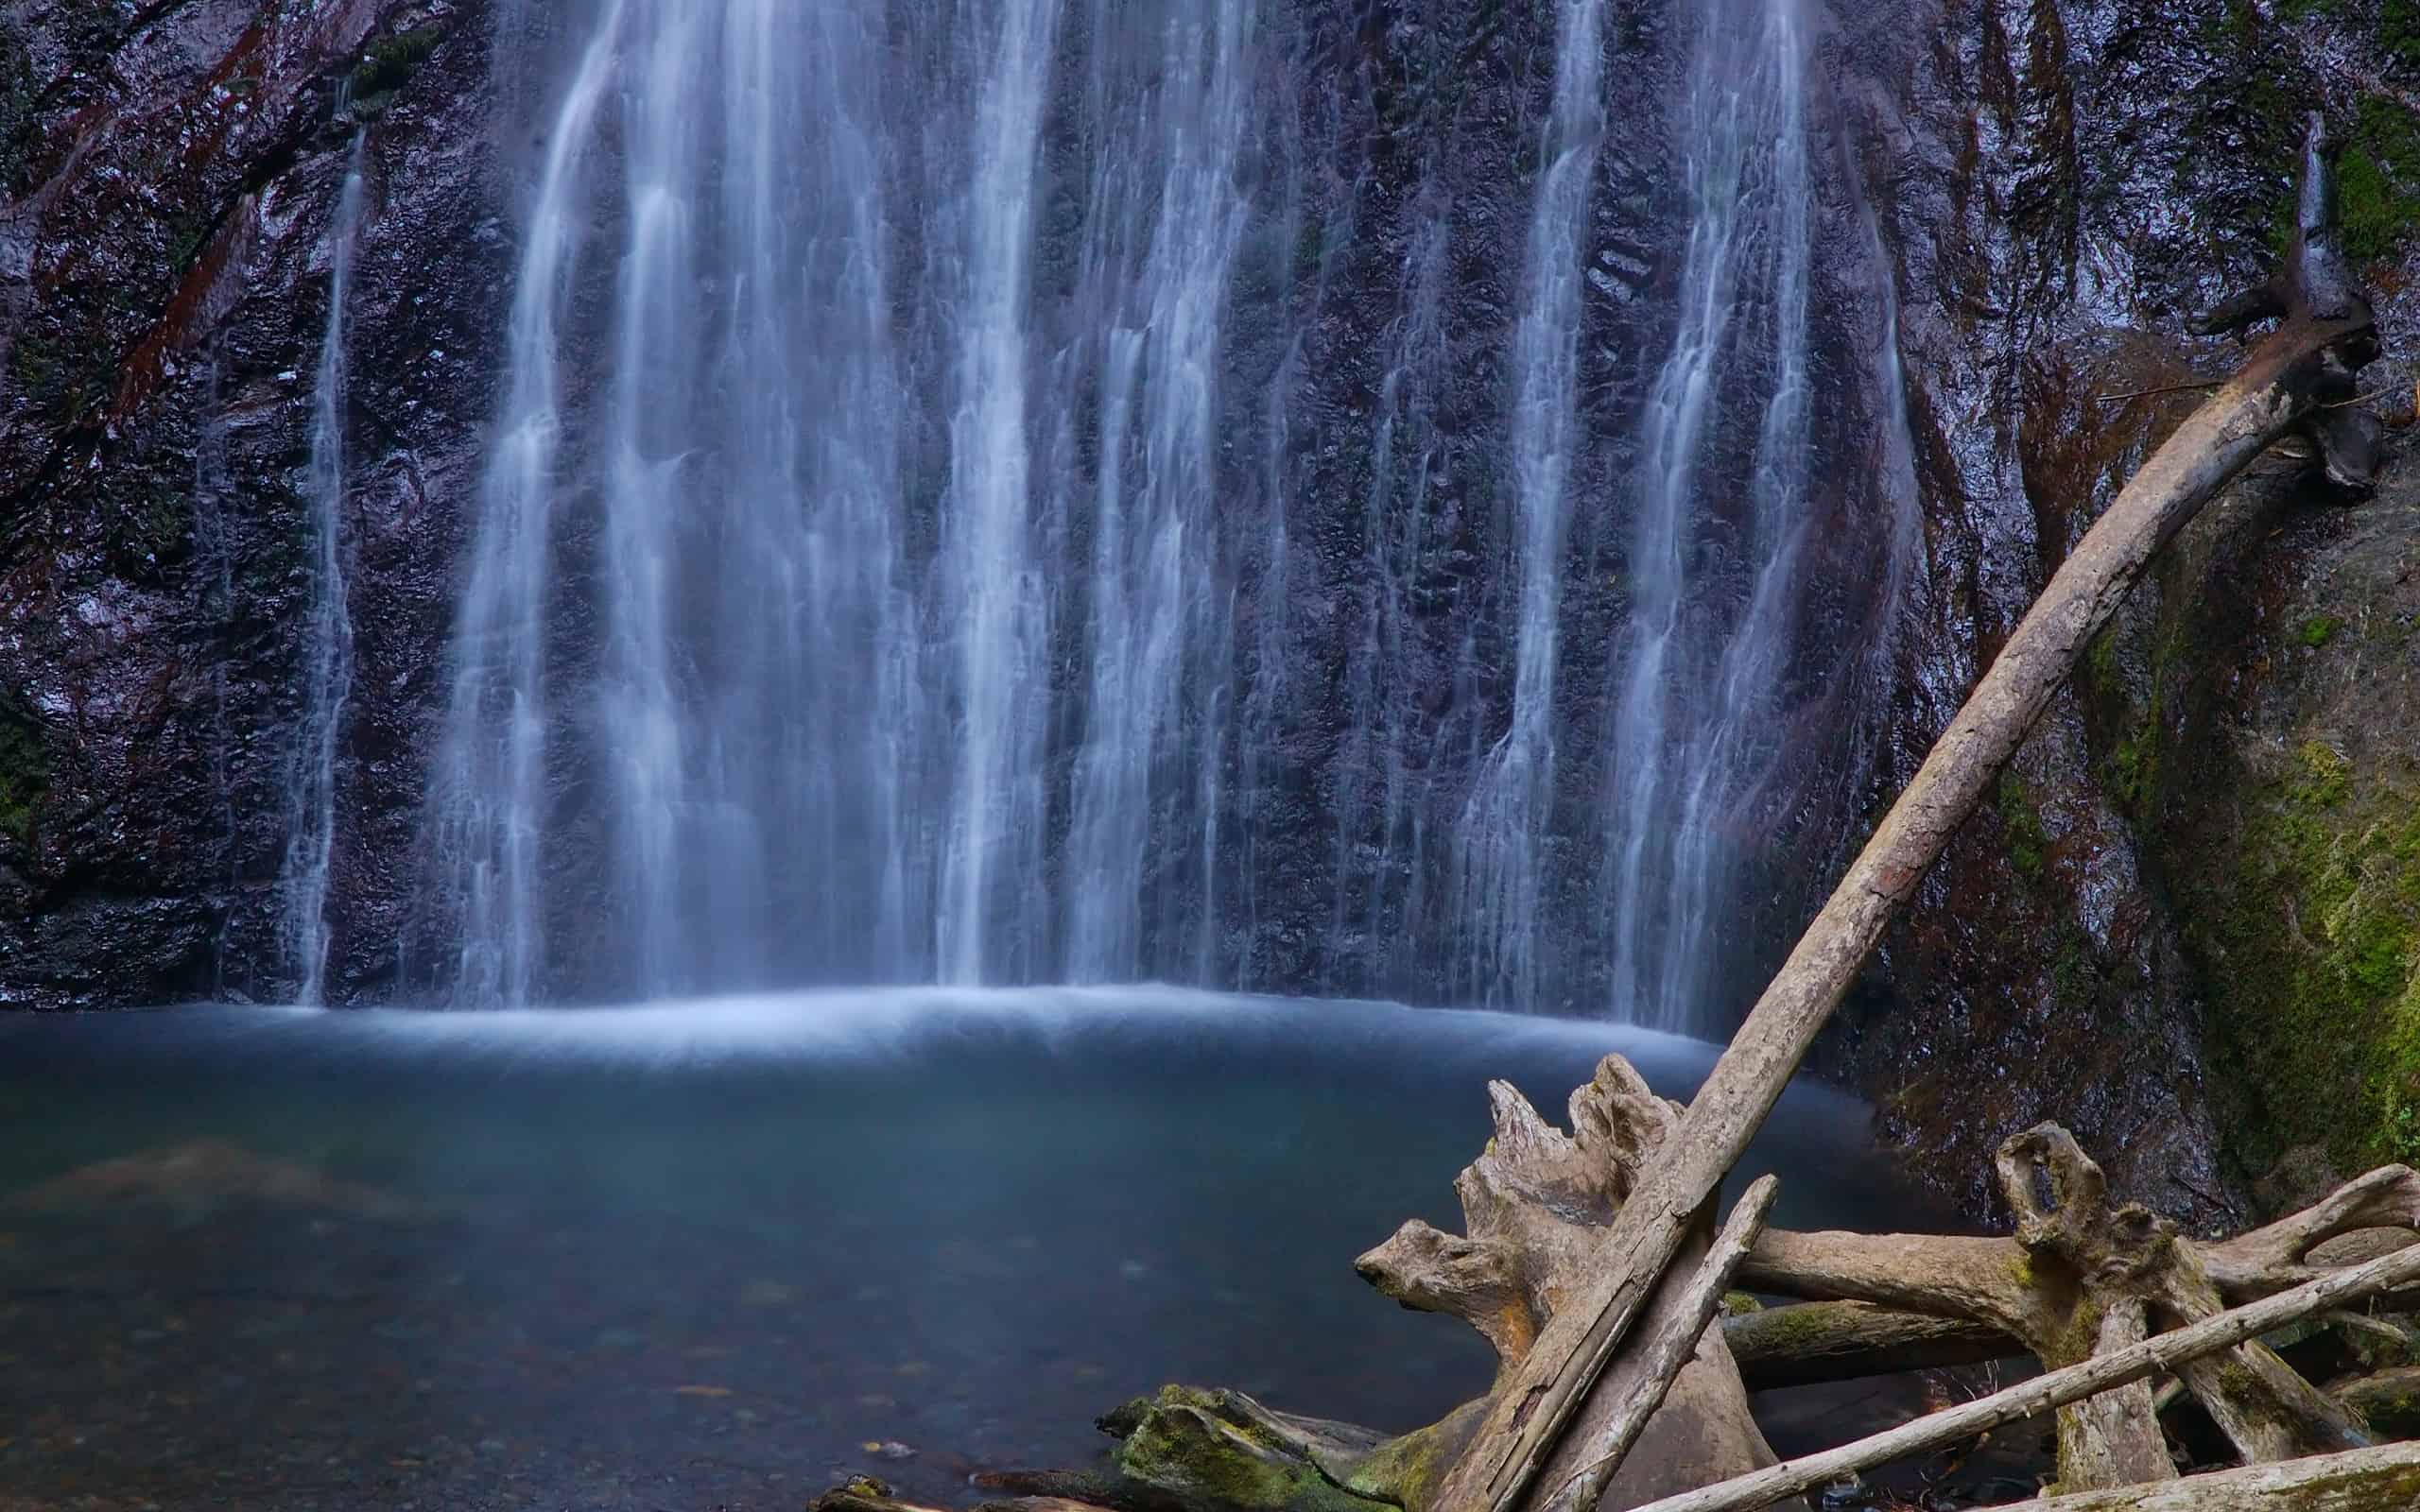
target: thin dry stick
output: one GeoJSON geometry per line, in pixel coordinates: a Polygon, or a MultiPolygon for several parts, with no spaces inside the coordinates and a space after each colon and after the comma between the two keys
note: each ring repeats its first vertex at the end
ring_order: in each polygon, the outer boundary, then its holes
{"type": "Polygon", "coordinates": [[[1745,1512],[1886,1462],[1952,1445],[2010,1421],[2083,1400],[2228,1348],[2313,1314],[2420,1280],[2420,1246],[2412,1246],[2191,1325],[2042,1376],[1986,1398],[1941,1411],[1858,1441],[1703,1488],[1657,1500],[1636,1512],[1745,1512]]]}

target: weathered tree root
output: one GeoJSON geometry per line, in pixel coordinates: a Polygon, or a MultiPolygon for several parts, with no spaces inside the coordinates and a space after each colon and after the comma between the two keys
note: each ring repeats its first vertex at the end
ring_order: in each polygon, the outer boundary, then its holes
{"type": "MultiPolygon", "coordinates": [[[[1940,1450],[2048,1408],[2065,1408],[2138,1383],[2165,1369],[2177,1370],[2344,1302],[2365,1300],[2386,1290],[2420,1281],[2420,1247],[2411,1247],[2314,1280],[2290,1291],[2102,1352],[1979,1399],[1933,1412],[1861,1440],[1655,1502],[1641,1512],[1752,1512],[1782,1498],[1885,1463],[1940,1450]]],[[[2379,1507],[2377,1512],[2408,1512],[2404,1508],[2379,1507]]]]}
{"type": "MultiPolygon", "coordinates": [[[[1757,1469],[1771,1455],[1739,1434],[1746,1387],[2030,1352],[2056,1370],[2401,1249],[2420,1225],[2420,1174],[2387,1166],[2345,1184],[2306,1211],[2221,1243],[2197,1244],[2143,1208],[2110,1205],[2102,1174],[2064,1130],[2047,1124],[2006,1142],[1997,1165],[2018,1230],[2006,1237],[1765,1232],[1739,1271],[1744,1285],[1819,1300],[1746,1314],[1710,1329],[1668,1400],[1664,1448],[1629,1458],[1602,1505],[1626,1508],[1732,1478],[1703,1468],[1717,1453],[1757,1469]],[[1729,1360],[1735,1347],[1751,1365],[1745,1381],[1729,1360]]],[[[1664,1136],[1669,1111],[1616,1057],[1573,1097],[1571,1136],[1550,1127],[1509,1087],[1492,1088],[1497,1136],[1458,1182],[1469,1232],[1452,1236],[1416,1220],[1356,1263],[1366,1280],[1408,1306],[1462,1316],[1499,1349],[1499,1383],[1566,1287],[1589,1228],[1619,1209],[1632,1173],[1664,1136]]],[[[1118,1512],[1429,1512],[1442,1477],[1464,1451],[1492,1400],[1482,1397],[1428,1429],[1399,1438],[1270,1411],[1238,1394],[1171,1386],[1102,1420],[1121,1441],[1112,1476],[994,1479],[995,1487],[1055,1493],[1118,1512]]],[[[2249,1462],[2279,1463],[2361,1443],[2361,1435],[2420,1428],[2420,1372],[2388,1372],[2316,1390],[2255,1339],[2178,1372],[2249,1462]]],[[[2144,1378],[2060,1409],[2060,1486],[2066,1490],[2156,1483],[2175,1475],[2144,1378]]],[[[1547,1505],[1604,1449],[1614,1391],[1601,1394],[1539,1488],[1547,1505]]]]}
{"type": "MultiPolygon", "coordinates": [[[[2019,1221],[2016,1235],[2007,1239],[1768,1233],[1741,1269],[1745,1284],[1784,1295],[1857,1301],[1985,1326],[2017,1340],[2051,1369],[2214,1314],[2226,1305],[2273,1295],[2339,1268],[2314,1260],[2315,1251],[2342,1240],[2328,1259],[2342,1262],[2348,1249],[2374,1255],[2411,1242],[2420,1222],[2420,1176],[2402,1166],[2382,1167],[2342,1186],[2305,1211],[2225,1242],[2202,1246],[2141,1207],[2109,1205],[2103,1175],[2063,1128],[2046,1124],[2007,1141],[1996,1161],[2004,1196],[2019,1221]]],[[[2343,1406],[2307,1383],[2266,1347],[2254,1341],[2182,1371],[2187,1385],[2248,1462],[2291,1458],[2357,1446],[2362,1431],[2343,1406]]],[[[2146,1384],[2077,1403],[2060,1417],[2060,1480],[2070,1488],[2133,1484],[2174,1475],[2146,1384]]]]}
{"type": "MultiPolygon", "coordinates": [[[[1569,1099],[1570,1135],[1550,1127],[1510,1085],[1490,1084],[1496,1135],[1457,1182],[1467,1235],[1447,1235],[1416,1219],[1355,1263],[1362,1277],[1408,1307],[1461,1316],[1496,1347],[1502,1392],[1564,1299],[1582,1290],[1603,1234],[1631,1195],[1636,1173],[1660,1149],[1677,1121],[1678,1107],[1655,1095],[1625,1058],[1607,1055],[1592,1079],[1569,1099]]],[[[1746,1403],[1746,1389],[1720,1330],[1690,1313],[1689,1284],[1712,1240],[1711,1203],[1698,1213],[1675,1263],[1648,1301],[1637,1327],[1641,1342],[1678,1332],[1698,1341],[1632,1446],[1622,1405],[1658,1374],[1646,1350],[1608,1376],[1570,1425],[1541,1478],[1542,1507],[1555,1504],[1565,1486],[1596,1495],[1604,1508],[1619,1508],[1773,1463],[1746,1403]],[[1619,1461],[1609,1477],[1596,1469],[1609,1457],[1619,1461]]]]}
{"type": "MultiPolygon", "coordinates": [[[[2051,1369],[2085,1366],[2139,1341],[2325,1279],[2334,1286],[2352,1264],[2400,1254],[2420,1226],[2420,1173],[2388,1166],[2347,1183],[2305,1211],[2221,1243],[2197,1244],[2143,1208],[2110,1205],[2102,1174],[2063,1129],[2046,1124],[2007,1141],[1996,1162],[2017,1231],[2001,1237],[1766,1232],[1754,1239],[1767,1184],[1740,1205],[1718,1258],[1737,1259],[1742,1285],[1814,1300],[1703,1323],[1728,1269],[1677,1265],[1642,1319],[1636,1339],[1694,1335],[1697,1342],[1631,1452],[1602,1488],[1605,1509],[1689,1497],[1774,1464],[1747,1410],[1747,1388],[2031,1352],[2051,1369]]],[[[1491,1086],[1495,1137],[1457,1180],[1467,1232],[1455,1236],[1415,1220],[1355,1263],[1365,1279],[1407,1306],[1461,1316],[1497,1349],[1499,1390],[1581,1276],[1595,1232],[1620,1211],[1639,1168],[1670,1134],[1672,1110],[1616,1055],[1570,1100],[1571,1133],[1551,1127],[1508,1085],[1491,1086]]],[[[1011,1499],[984,1504],[988,1512],[1428,1512],[1495,1402],[1483,1396],[1426,1429],[1401,1436],[1274,1411],[1238,1392],[1173,1386],[1106,1414],[1099,1425],[1118,1442],[1105,1471],[992,1473],[977,1483],[1011,1499]]],[[[2248,1461],[2288,1470],[2376,1434],[2420,1430],[2420,1370],[2387,1371],[2314,1389],[2254,1337],[2233,1337],[2206,1370],[2180,1361],[2176,1371],[2248,1461]]],[[[2144,1374],[2059,1408],[2061,1489],[2152,1485],[2175,1476],[2144,1374]]],[[[1536,1488],[1542,1509],[1582,1505],[1588,1473],[1620,1445],[1623,1403],[1637,1412],[1643,1387],[1623,1361],[1605,1379],[1536,1488]]],[[[821,1512],[918,1512],[862,1481],[827,1494],[821,1512]]],[[[2320,1500],[2312,1505],[2382,1510],[2395,1503],[2320,1500]]],[[[2336,1325],[2392,1333],[2392,1327],[2360,1315],[2336,1325]]],[[[1908,1426],[1932,1433],[1958,1410],[1908,1426]]],[[[1703,1221],[1691,1249],[1710,1247],[1703,1221]]]]}

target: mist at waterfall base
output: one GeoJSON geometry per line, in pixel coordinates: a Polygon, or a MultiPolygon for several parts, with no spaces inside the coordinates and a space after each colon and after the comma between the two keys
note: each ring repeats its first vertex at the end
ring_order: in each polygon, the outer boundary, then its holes
{"type": "MultiPolygon", "coordinates": [[[[1278,1407],[1407,1430],[1484,1388],[1492,1357],[1462,1324],[1400,1311],[1356,1278],[1350,1260],[1415,1214],[1458,1228],[1450,1180],[1487,1138],[1486,1079],[1506,1076],[1552,1117],[1606,1050],[1622,1050],[1668,1095],[1689,1091],[1712,1048],[1645,1031],[1530,1018],[1159,989],[897,989],[483,1014],[212,1009],[0,1022],[0,1486],[65,1506],[81,1494],[269,1508],[796,1506],[848,1469],[873,1469],[912,1494],[957,1502],[975,1469],[1091,1464],[1097,1414],[1171,1379],[1236,1386],[1278,1407]],[[248,1176],[228,1151],[308,1166],[321,1186],[248,1176]],[[890,1441],[917,1452],[892,1462],[864,1447],[890,1441]]],[[[1782,1175],[1780,1220],[1802,1228],[1906,1221],[1845,1098],[1803,1089],[1787,1095],[1746,1166],[1782,1175]]]]}
{"type": "MultiPolygon", "coordinates": [[[[1819,878],[1869,761],[1867,679],[1885,655],[1913,518],[1893,468],[1888,297],[1822,298],[1873,283],[1858,235],[1820,237],[1819,218],[1860,202],[1819,150],[1802,0],[1722,0],[1654,26],[1610,0],[1446,10],[1367,39],[1341,7],[1253,0],[971,0],[947,8],[601,0],[517,18],[499,51],[527,119],[492,441],[469,506],[452,649],[430,722],[416,906],[399,939],[363,940],[329,865],[366,843],[345,831],[342,612],[322,621],[285,881],[292,994],[486,1006],[863,983],[1167,982],[1588,1014],[1701,1033],[1719,1027],[1758,963],[1738,924],[1777,867],[1819,878]],[[1843,435],[1816,424],[1808,394],[1820,363],[1843,435]]],[[[317,491],[331,510],[343,500],[341,416],[317,491]]],[[[320,383],[342,397],[342,320],[332,312],[320,383]]],[[[343,590],[331,527],[320,602],[343,590]]]]}

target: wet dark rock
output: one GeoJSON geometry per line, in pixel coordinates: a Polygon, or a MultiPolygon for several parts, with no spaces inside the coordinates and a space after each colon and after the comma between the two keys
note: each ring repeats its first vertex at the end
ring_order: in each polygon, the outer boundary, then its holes
{"type": "MultiPolygon", "coordinates": [[[[2242,5],[2067,3],[1949,7],[1937,32],[1879,16],[1845,26],[1851,99],[1869,123],[1860,147],[1901,284],[1911,443],[1926,502],[1927,563],[1903,644],[1885,790],[1906,777],[2040,586],[2194,393],[2156,391],[2232,370],[2237,346],[2186,335],[2183,316],[2267,276],[2292,216],[2291,176],[2307,108],[2348,124],[2346,225],[2357,228],[2403,180],[2369,171],[2413,125],[2408,109],[2380,104],[2381,80],[2409,66],[2386,38],[2313,14],[2287,21],[2242,5]]],[[[1990,806],[1954,842],[1824,1051],[1829,1065],[1876,1099],[1885,1134],[1926,1158],[1918,1168],[1975,1211],[1990,1206],[1983,1152],[2057,1100],[2059,1117],[2107,1152],[2118,1188],[2204,1225],[2244,1205],[2217,1154],[2228,1089],[2215,1088],[2202,1043],[2211,963],[2187,942],[2213,926],[2165,882],[2178,838],[2137,809],[2143,754],[2093,714],[2094,694],[2067,694],[2053,707],[1990,806]]],[[[2415,315],[2402,244],[2350,232],[2390,345],[2368,385],[2394,387],[2411,372],[2392,336],[2415,315]]]]}
{"type": "Polygon", "coordinates": [[[343,738],[349,808],[337,867],[339,976],[355,986],[390,969],[428,709],[450,610],[455,515],[475,470],[507,256],[487,99],[487,9],[479,3],[95,7],[62,1],[1,9],[0,112],[0,1002],[40,1007],[154,1002],[211,994],[278,997],[274,885],[284,844],[280,797],[299,700],[297,634],[309,590],[301,474],[309,453],[312,372],[325,316],[327,235],[353,124],[335,112],[345,80],[370,66],[387,90],[367,151],[373,205],[360,249],[354,327],[366,374],[347,421],[362,540],[355,610],[362,688],[343,738]],[[412,37],[408,77],[398,68],[397,37],[412,37]]]}

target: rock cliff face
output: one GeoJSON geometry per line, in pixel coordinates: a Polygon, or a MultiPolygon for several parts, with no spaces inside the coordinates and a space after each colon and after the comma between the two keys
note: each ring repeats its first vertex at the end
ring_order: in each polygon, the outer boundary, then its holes
{"type": "Polygon", "coordinates": [[[310,452],[311,382],[326,316],[328,230],[354,132],[365,132],[370,201],[353,324],[362,377],[351,416],[362,597],[355,611],[361,689],[344,741],[353,776],[337,868],[350,982],[371,980],[392,954],[357,942],[394,937],[419,783],[418,746],[448,631],[458,508],[476,472],[506,270],[500,143],[486,92],[488,10],[480,5],[215,1],[132,7],[61,0],[0,6],[0,999],[38,1006],[103,1005],[263,989],[255,976],[273,961],[285,780],[300,700],[298,627],[310,590],[303,474],[310,452]]]}
{"type": "MultiPolygon", "coordinates": [[[[0,1003],[55,1008],[283,991],[276,885],[310,580],[304,482],[334,208],[354,132],[364,134],[369,196],[349,322],[357,654],[333,881],[337,995],[391,994],[424,870],[415,839],[466,523],[492,420],[533,80],[556,45],[542,9],[498,0],[0,0],[0,1003]]],[[[2295,113],[2317,102],[2348,125],[2347,224],[2371,270],[2391,354],[2417,312],[2399,225],[2420,194],[2420,18],[2404,0],[1913,0],[1817,9],[1826,160],[1817,264],[1826,352],[1824,634],[1895,646],[1890,685],[1836,698],[1837,729],[1885,752],[1866,792],[1776,800],[1767,907],[1734,975],[1748,986],[1821,892],[1862,809],[1877,815],[2040,584],[2190,394],[2105,398],[2223,373],[2233,348],[2182,337],[2183,316],[2262,266],[2287,200],[2295,113]],[[1899,625],[1876,628],[1861,521],[1897,477],[1922,498],[1926,554],[1899,625]],[[1877,251],[1893,272],[1894,311],[1858,282],[1877,251]]],[[[2420,908],[2396,816],[2411,800],[2400,566],[2420,527],[2399,471],[2379,505],[2331,512],[2272,478],[2240,488],[2040,732],[1897,932],[1824,1054],[1964,1201],[1986,1201],[1985,1150],[2013,1126],[2058,1115],[2134,1190],[2169,1209],[2210,1217],[2289,1149],[2317,1144],[2348,1162],[2413,1137],[2412,943],[2420,908]],[[2347,1098],[2363,1110],[2358,1132],[2319,1126],[2312,1110],[2347,1098]]],[[[1352,145],[1305,192],[1308,223],[1353,227],[1311,283],[1304,351],[1338,434],[1385,388],[1402,284],[1438,196],[1466,230],[1443,278],[1434,466],[1446,492],[1478,494],[1485,459],[1466,455],[1497,404],[1529,132],[1547,81],[1534,19],[1477,0],[1300,0],[1320,139],[1352,145]]],[[[1331,927],[1341,891],[1370,888],[1376,935],[1410,938],[1435,922],[1407,876],[1355,875],[1324,806],[1360,760],[1333,719],[1272,727],[1262,836],[1257,933],[1235,950],[1254,986],[1448,996],[1433,970],[1331,927]]],[[[1682,188],[1652,141],[1622,139],[1603,153],[1582,366],[1595,448],[1575,489],[1606,492],[1621,473],[1678,255],[1663,232],[1682,188]]],[[[1431,693],[1403,690],[1393,713],[1417,726],[1500,718],[1511,681],[1484,529],[1447,504],[1419,551],[1431,693]],[[1444,705],[1467,667],[1474,704],[1444,705]]],[[[1301,678],[1344,697],[1372,456],[1315,447],[1300,466],[1286,578],[1301,678]]],[[[1622,594],[1603,530],[1574,543],[1570,685],[1596,688],[1622,594]]],[[[1676,89],[1677,43],[1655,7],[1615,4],[1613,89],[1642,102],[1676,89]]],[[[1280,361],[1280,343],[1242,325],[1236,362],[1280,361]]],[[[1856,768],[1838,742],[1807,741],[1808,763],[1856,768]]]]}
{"type": "MultiPolygon", "coordinates": [[[[2194,393],[2157,391],[2231,370],[2235,346],[2184,337],[2184,318],[2261,273],[2282,234],[2297,111],[2317,104],[2352,128],[2343,171],[2348,230],[2377,291],[2391,360],[2413,314],[2401,232],[2419,168],[2407,91],[2420,60],[2402,5],[1984,4],[1946,5],[1939,29],[1883,25],[1844,40],[1896,261],[1931,562],[1894,742],[1904,775],[2056,564],[2194,393]]],[[[2241,1197],[2230,1181],[2264,1170],[2274,1144],[2243,1136],[2237,1110],[2272,1071],[2228,1048],[2244,985],[2212,946],[2235,929],[2268,935],[2279,920],[2257,907],[2225,924],[2209,915],[2210,883],[2238,867],[2230,849],[2189,838],[2182,812],[2147,805],[2153,748],[2106,709],[2122,676],[2113,649],[2053,709],[1986,811],[1968,826],[1885,949],[1873,987],[1833,1045],[1839,1065],[1877,1100],[1886,1131],[1948,1160],[1927,1161],[1971,1207],[1984,1204],[1987,1151],[2009,1130],[2055,1115],[2114,1159],[2112,1178],[2169,1211],[2208,1219],[2241,1197]]],[[[2163,675],[2208,679],[2233,631],[2173,641],[2163,675]]],[[[2230,737],[2171,697],[2151,709],[2175,740],[2225,746],[2230,737]]],[[[2238,802],[2225,788],[2186,787],[2191,802],[2238,802]]],[[[2370,374],[2391,388],[2411,369],[2393,359],[2370,374]]],[[[2235,782],[2222,762],[2202,762],[2201,782],[2235,782]]],[[[2238,489],[2227,508],[2274,489],[2258,481],[2238,489]]],[[[2178,581],[2162,592],[2199,598],[2210,585],[2178,581]]],[[[2273,548],[2247,537],[2238,543],[2255,560],[2273,548]]]]}

